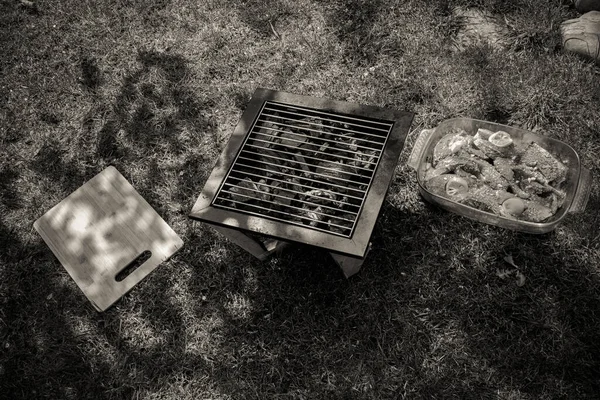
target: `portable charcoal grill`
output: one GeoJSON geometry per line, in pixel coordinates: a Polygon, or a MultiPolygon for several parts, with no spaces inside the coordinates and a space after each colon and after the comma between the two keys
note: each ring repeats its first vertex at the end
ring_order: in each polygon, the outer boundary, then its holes
{"type": "Polygon", "coordinates": [[[303,96],[257,88],[193,208],[189,217],[209,223],[218,231],[260,259],[264,259],[281,245],[294,242],[312,245],[328,250],[347,277],[359,271],[369,249],[369,240],[395,168],[413,117],[412,113],[350,103],[303,96]]]}

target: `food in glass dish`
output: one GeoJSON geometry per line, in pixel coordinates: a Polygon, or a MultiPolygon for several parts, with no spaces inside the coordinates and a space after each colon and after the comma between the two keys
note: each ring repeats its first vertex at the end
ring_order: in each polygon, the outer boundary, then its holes
{"type": "Polygon", "coordinates": [[[534,222],[542,222],[553,216],[562,205],[566,196],[564,185],[567,176],[568,168],[560,160],[538,144],[532,141],[518,141],[507,132],[478,129],[474,136],[459,128],[454,128],[437,142],[434,148],[431,163],[427,163],[424,180],[425,186],[430,192],[468,206],[510,219],[534,222]]]}

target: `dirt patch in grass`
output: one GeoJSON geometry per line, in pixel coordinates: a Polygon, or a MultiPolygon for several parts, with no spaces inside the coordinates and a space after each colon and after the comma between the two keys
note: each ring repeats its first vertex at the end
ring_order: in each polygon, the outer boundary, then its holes
{"type": "Polygon", "coordinates": [[[506,27],[498,16],[493,16],[489,13],[478,9],[467,9],[458,7],[453,10],[452,18],[456,19],[458,24],[453,45],[459,50],[463,50],[468,47],[483,46],[489,46],[493,48],[500,48],[505,47],[509,44],[506,38],[508,29],[506,27]]]}

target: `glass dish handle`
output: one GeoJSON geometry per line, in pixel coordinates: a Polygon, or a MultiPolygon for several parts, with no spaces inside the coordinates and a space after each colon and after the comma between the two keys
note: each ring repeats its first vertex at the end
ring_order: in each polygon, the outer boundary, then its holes
{"type": "Polygon", "coordinates": [[[588,201],[591,189],[592,181],[592,177],[590,172],[586,167],[581,167],[580,176],[576,192],[575,193],[573,201],[569,209],[569,213],[576,213],[584,211],[588,201]]]}
{"type": "Polygon", "coordinates": [[[407,165],[416,171],[418,169],[424,147],[431,135],[435,129],[423,129],[419,134],[414,144],[410,155],[408,160],[407,165]]]}

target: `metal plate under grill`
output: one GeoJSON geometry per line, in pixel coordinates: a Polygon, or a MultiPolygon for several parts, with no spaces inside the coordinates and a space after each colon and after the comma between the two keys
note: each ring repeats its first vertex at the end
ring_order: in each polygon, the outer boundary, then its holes
{"type": "Polygon", "coordinates": [[[191,217],[213,223],[256,232],[282,239],[311,244],[341,253],[362,256],[366,250],[369,238],[399,156],[412,118],[412,114],[373,107],[294,95],[258,88],[191,213],[191,217]]]}

